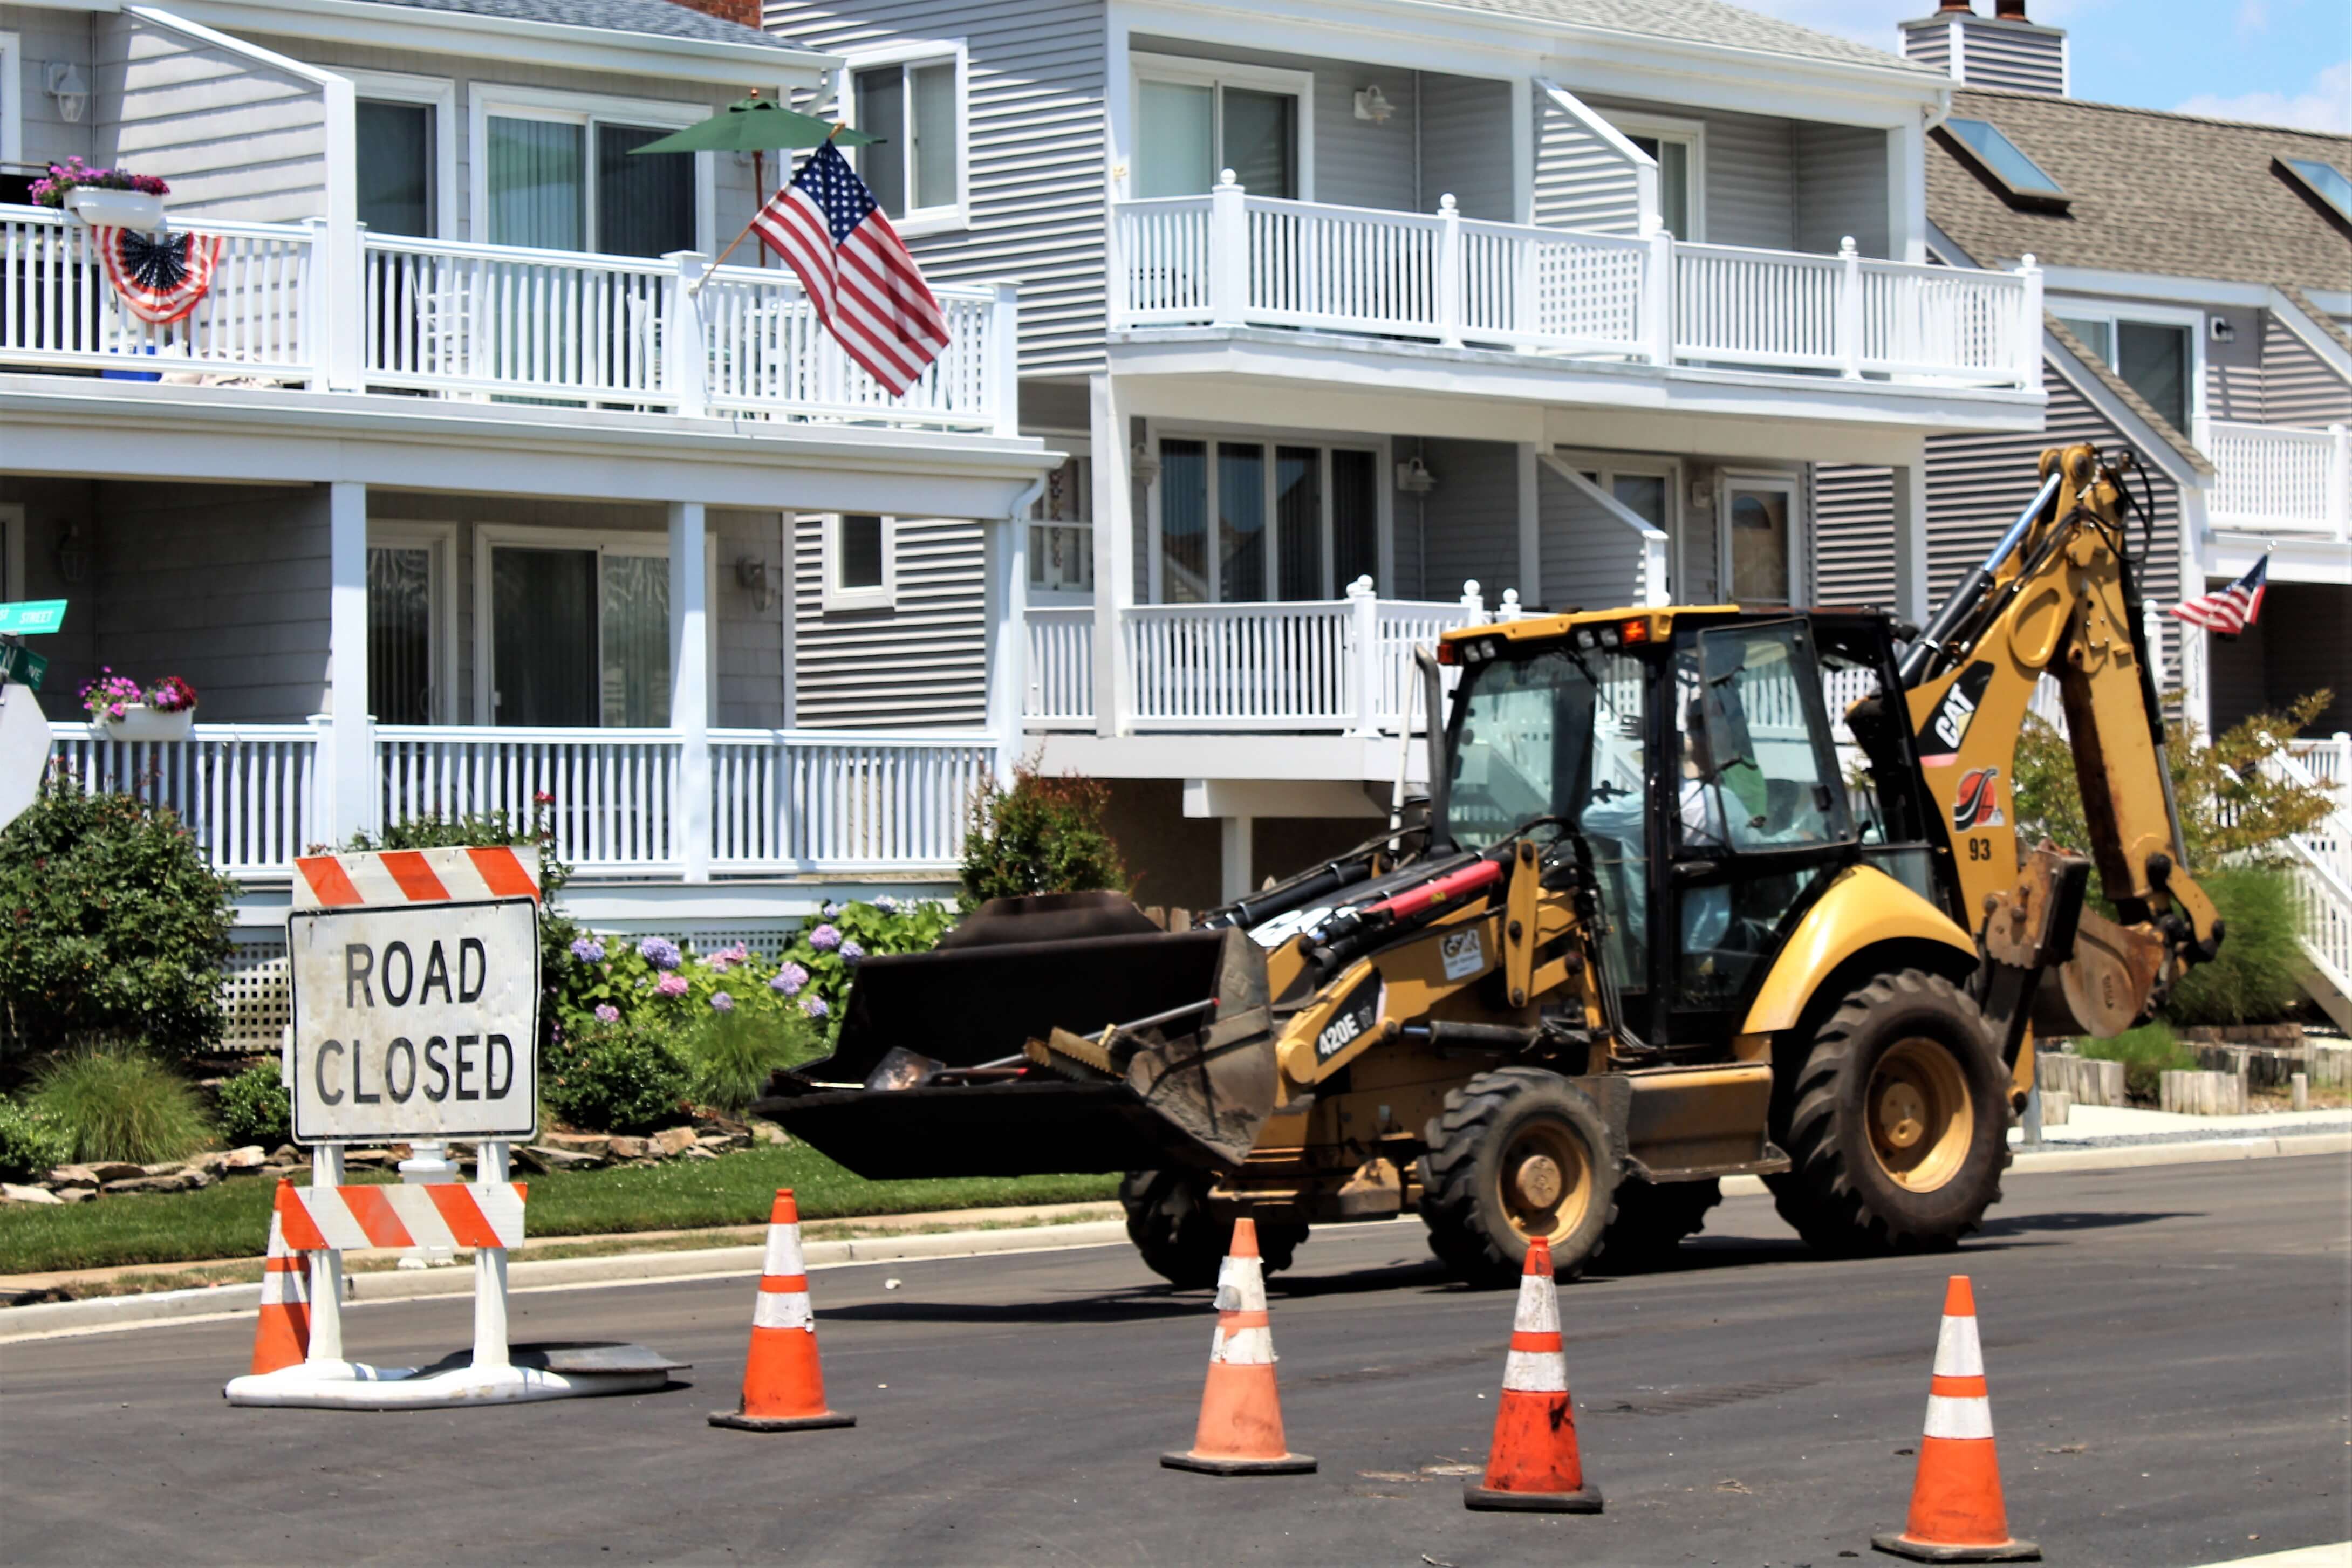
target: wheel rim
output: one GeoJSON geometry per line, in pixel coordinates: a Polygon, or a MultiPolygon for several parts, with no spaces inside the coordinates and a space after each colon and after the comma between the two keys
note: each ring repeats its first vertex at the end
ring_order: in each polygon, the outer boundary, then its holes
{"type": "Polygon", "coordinates": [[[1867,1121],[1874,1155],[1885,1174],[1896,1184],[1913,1191],[1932,1191],[1948,1183],[1963,1165],[1974,1134],[1973,1099],[1959,1063],[1944,1044],[1913,1036],[1896,1042],[1880,1058],[1868,1086],[1867,1121]]]}
{"type": "Polygon", "coordinates": [[[1540,1236],[1553,1242],[1573,1232],[1585,1218],[1591,1197],[1591,1168],[1581,1141],[1569,1127],[1539,1122],[1519,1130],[1506,1146],[1496,1170],[1499,1208],[1515,1232],[1524,1239],[1540,1236]]]}

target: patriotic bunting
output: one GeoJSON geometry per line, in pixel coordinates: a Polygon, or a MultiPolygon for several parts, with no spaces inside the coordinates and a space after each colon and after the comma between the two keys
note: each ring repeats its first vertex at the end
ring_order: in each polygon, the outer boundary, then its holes
{"type": "Polygon", "coordinates": [[[177,323],[194,311],[208,292],[224,244],[223,236],[170,233],[152,235],[127,228],[99,226],[92,234],[110,283],[132,314],[152,326],[177,323]]]}

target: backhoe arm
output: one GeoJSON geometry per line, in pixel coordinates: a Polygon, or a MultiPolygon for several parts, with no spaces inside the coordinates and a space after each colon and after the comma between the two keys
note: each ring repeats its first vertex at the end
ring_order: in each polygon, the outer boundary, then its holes
{"type": "Polygon", "coordinates": [[[2019,964],[2031,956],[2017,934],[2035,925],[2060,946],[2045,957],[2060,967],[2057,987],[2042,987],[2045,1025],[2062,1000],[2079,1031],[2108,1036],[2147,1017],[2186,966],[2212,956],[2221,934],[2212,904],[2187,871],[2165,754],[2162,720],[2126,546],[2123,475],[2085,444],[2042,455],[2042,492],[1993,554],[1941,611],[1906,662],[1906,694],[1927,789],[1948,836],[1968,917],[1991,961],[2019,964]],[[2053,890],[2064,887],[2063,855],[2021,857],[2014,821],[2014,754],[2036,683],[2047,672],[2059,683],[2095,866],[2119,923],[2084,910],[2078,932],[2068,910],[2047,910],[2053,890]]]}

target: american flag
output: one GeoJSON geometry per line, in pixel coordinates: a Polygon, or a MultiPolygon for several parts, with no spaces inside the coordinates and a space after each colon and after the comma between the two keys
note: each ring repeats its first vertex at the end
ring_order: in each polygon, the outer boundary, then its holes
{"type": "Polygon", "coordinates": [[[946,319],[907,248],[865,183],[829,141],[805,160],[794,179],[770,200],[753,220],[751,229],[797,273],[821,319],[851,357],[895,395],[904,395],[950,340],[946,319]]]}
{"type": "Polygon", "coordinates": [[[2235,636],[2256,623],[2266,590],[2267,553],[2248,572],[2223,590],[2182,601],[2171,612],[2183,621],[2225,636],[2235,636]]]}

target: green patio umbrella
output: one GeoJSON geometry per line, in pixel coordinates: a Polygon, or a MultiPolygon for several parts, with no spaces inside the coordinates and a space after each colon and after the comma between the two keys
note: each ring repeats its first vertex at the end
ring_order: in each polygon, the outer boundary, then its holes
{"type": "MultiPolygon", "coordinates": [[[[735,102],[712,118],[629,151],[631,154],[749,152],[753,155],[756,201],[766,202],[764,155],[767,152],[816,148],[830,140],[843,146],[862,146],[882,140],[873,135],[787,109],[776,101],[761,98],[756,89],[749,97],[735,102]]],[[[730,254],[742,236],[727,248],[730,254]]],[[[764,251],[759,260],[765,266],[764,251]]]]}

